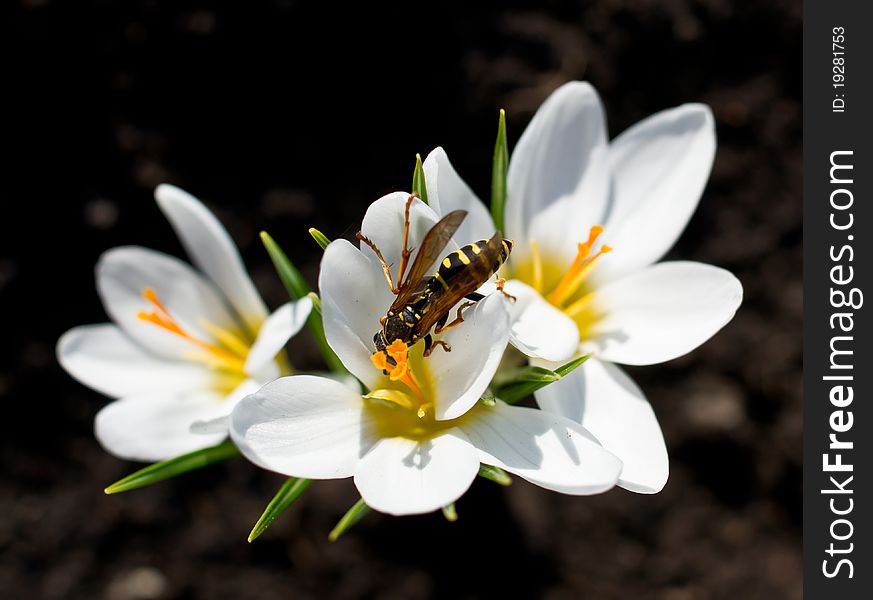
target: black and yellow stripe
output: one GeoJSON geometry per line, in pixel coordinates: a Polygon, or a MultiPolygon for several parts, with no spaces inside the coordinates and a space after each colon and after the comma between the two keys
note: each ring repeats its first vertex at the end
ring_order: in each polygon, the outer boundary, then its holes
{"type": "MultiPolygon", "coordinates": [[[[435,276],[436,279],[445,285],[461,270],[469,267],[474,263],[481,263],[480,255],[488,245],[489,240],[480,240],[456,250],[444,258],[435,276]]],[[[496,271],[509,255],[513,244],[512,240],[501,240],[501,246],[497,253],[499,257],[497,264],[481,265],[492,272],[496,271]]]]}

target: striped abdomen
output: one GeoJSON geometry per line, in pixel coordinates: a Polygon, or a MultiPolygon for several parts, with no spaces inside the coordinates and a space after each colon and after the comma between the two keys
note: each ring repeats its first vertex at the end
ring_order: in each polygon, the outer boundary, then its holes
{"type": "Polygon", "coordinates": [[[444,258],[433,278],[448,288],[458,279],[462,279],[466,282],[479,282],[473,289],[477,288],[499,269],[510,254],[513,244],[511,240],[493,238],[489,240],[481,240],[467,245],[451,253],[444,258]]]}

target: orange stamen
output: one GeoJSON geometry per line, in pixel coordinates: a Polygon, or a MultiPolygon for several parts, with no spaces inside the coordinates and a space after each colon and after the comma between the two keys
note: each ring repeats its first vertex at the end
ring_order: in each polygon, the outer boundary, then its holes
{"type": "Polygon", "coordinates": [[[371,355],[371,361],[377,369],[388,371],[390,381],[399,381],[408,387],[420,401],[424,402],[424,395],[420,387],[416,382],[409,366],[408,354],[409,348],[407,344],[398,339],[386,348],[385,352],[377,351],[371,355]],[[393,366],[388,361],[388,355],[396,362],[393,366]]]}
{"type": "Polygon", "coordinates": [[[242,358],[220,346],[201,340],[185,330],[159,299],[154,289],[148,287],[142,291],[142,296],[157,309],[151,312],[141,311],[137,313],[137,317],[160,327],[178,336],[219,359],[217,365],[229,366],[235,370],[242,371],[244,364],[242,358]]]}
{"type": "Polygon", "coordinates": [[[598,225],[591,228],[587,242],[578,244],[577,256],[556,287],[547,295],[547,300],[555,306],[559,306],[577,291],[593,267],[600,256],[611,251],[611,247],[604,244],[595,255],[588,258],[597,239],[604,231],[602,226],[598,225]]]}

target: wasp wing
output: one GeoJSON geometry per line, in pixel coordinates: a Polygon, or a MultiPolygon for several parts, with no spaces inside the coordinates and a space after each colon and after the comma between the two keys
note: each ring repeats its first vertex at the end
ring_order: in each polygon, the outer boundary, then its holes
{"type": "Polygon", "coordinates": [[[427,273],[428,268],[441,257],[444,249],[468,213],[463,210],[456,210],[447,214],[428,231],[423,240],[405,279],[400,285],[400,290],[392,305],[392,310],[406,305],[411,297],[417,289],[419,283],[427,273]]]}
{"type": "Polygon", "coordinates": [[[476,291],[499,267],[501,263],[500,251],[502,240],[502,235],[498,231],[487,242],[471,263],[453,274],[450,280],[446,282],[446,288],[444,292],[435,296],[434,300],[418,325],[418,332],[427,332],[460,301],[466,296],[476,291]]]}

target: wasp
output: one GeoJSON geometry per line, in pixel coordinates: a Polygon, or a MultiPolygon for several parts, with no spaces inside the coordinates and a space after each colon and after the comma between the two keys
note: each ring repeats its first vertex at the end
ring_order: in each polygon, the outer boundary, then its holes
{"type": "MultiPolygon", "coordinates": [[[[440,334],[462,323],[464,310],[483,298],[476,290],[495,273],[506,260],[512,250],[513,242],[504,238],[497,232],[489,239],[469,244],[445,256],[436,271],[428,275],[428,270],[442,254],[443,250],[466,216],[466,211],[458,210],[448,213],[427,232],[404,280],[404,274],[412,254],[408,246],[411,204],[416,196],[412,194],[406,202],[402,252],[396,286],[392,280],[391,269],[374,243],[359,231],[356,237],[372,249],[380,261],[389,287],[396,297],[385,315],[380,318],[381,329],[373,336],[377,351],[386,352],[386,348],[394,341],[399,340],[410,346],[424,338],[424,356],[429,356],[438,345],[451,352],[450,344],[442,340],[434,341],[431,333],[440,334]],[[456,304],[466,297],[466,301],[458,307],[454,319],[447,323],[449,315],[456,304]]],[[[498,279],[497,289],[511,300],[516,299],[503,291],[504,279],[498,279]]]]}

